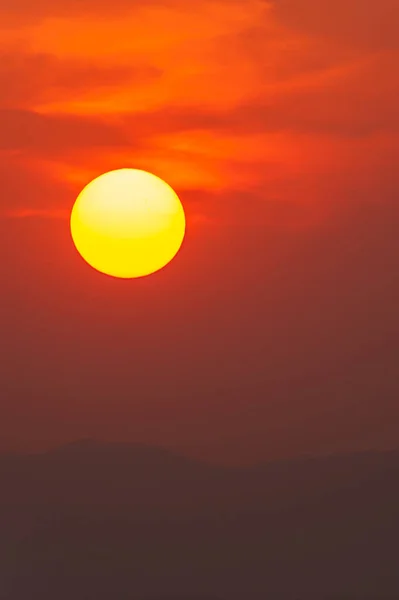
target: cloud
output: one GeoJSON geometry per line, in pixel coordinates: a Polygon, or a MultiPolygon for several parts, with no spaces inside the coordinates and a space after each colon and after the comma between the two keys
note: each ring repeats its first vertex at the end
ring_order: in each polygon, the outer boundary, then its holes
{"type": "MultiPolygon", "coordinates": [[[[52,18],[81,18],[82,16],[94,18],[122,16],[144,6],[142,0],[115,0],[111,3],[107,0],[61,0],[57,2],[50,0],[43,0],[35,5],[29,0],[3,0],[0,6],[0,14],[3,18],[3,22],[7,19],[8,23],[30,23],[52,18]]],[[[187,2],[183,0],[146,0],[145,6],[168,9],[187,10],[187,2]]],[[[206,3],[210,4],[210,0],[191,0],[189,9],[194,11],[206,3]]],[[[212,3],[231,5],[240,4],[240,0],[212,0],[212,3]]],[[[265,0],[255,0],[260,4],[265,0]]]]}
{"type": "Polygon", "coordinates": [[[57,179],[56,173],[44,172],[36,162],[20,154],[0,151],[0,188],[2,192],[0,198],[0,213],[1,217],[18,218],[24,218],[35,215],[41,217],[56,213],[71,206],[72,199],[76,196],[71,185],[57,179]]]}
{"type": "Polygon", "coordinates": [[[37,209],[27,208],[25,209],[21,208],[15,210],[5,211],[1,216],[20,219],[21,218],[35,218],[58,219],[68,219],[70,212],[65,209],[37,209]]]}
{"type": "Polygon", "coordinates": [[[286,130],[302,132],[328,133],[332,136],[363,136],[382,131],[390,133],[399,129],[399,108],[396,99],[399,93],[399,79],[394,74],[399,54],[391,52],[382,54],[354,62],[342,68],[327,70],[312,81],[297,82],[290,88],[282,89],[253,101],[236,109],[236,114],[225,115],[224,124],[234,126],[234,122],[249,131],[263,131],[286,130]]]}
{"type": "Polygon", "coordinates": [[[73,148],[77,149],[100,146],[117,146],[126,144],[126,139],[123,133],[117,128],[103,120],[87,117],[81,117],[74,115],[43,115],[32,111],[4,109],[0,111],[0,127],[2,134],[0,141],[0,150],[24,152],[29,151],[35,154],[48,154],[58,153],[73,148]]]}
{"type": "Polygon", "coordinates": [[[39,53],[31,53],[13,49],[0,54],[0,87],[2,91],[0,102],[1,108],[31,108],[39,103],[49,102],[62,96],[64,101],[77,99],[89,92],[103,93],[107,90],[124,85],[136,85],[146,83],[161,75],[161,71],[154,67],[131,63],[118,63],[114,64],[103,60],[101,64],[83,59],[62,59],[51,54],[39,53]]]}
{"type": "Polygon", "coordinates": [[[398,28],[399,6],[397,0],[336,0],[330,3],[324,3],[319,0],[273,0],[274,14],[281,24],[296,31],[301,31],[308,35],[320,38],[327,37],[332,41],[350,46],[356,46],[366,49],[398,48],[399,43],[398,28]]]}
{"type": "Polygon", "coordinates": [[[327,133],[333,136],[361,136],[381,131],[393,132],[397,130],[399,125],[399,107],[396,99],[399,93],[399,78],[392,76],[399,57],[397,53],[385,53],[352,63],[341,68],[327,70],[312,80],[298,81],[280,88],[276,87],[273,92],[266,92],[233,107],[215,109],[199,106],[168,106],[159,110],[127,115],[124,118],[126,125],[138,133],[146,133],[157,132],[160,136],[164,133],[194,130],[206,130],[239,135],[258,134],[267,132],[284,131],[327,133]]]}
{"type": "MultiPolygon", "coordinates": [[[[110,15],[114,16],[119,13],[129,12],[136,6],[140,4],[139,0],[115,0],[113,3],[106,0],[62,0],[59,2],[53,2],[50,0],[43,0],[39,3],[33,4],[28,0],[4,0],[1,5],[0,12],[3,16],[3,18],[15,23],[28,22],[33,22],[54,17],[70,17],[71,15],[80,17],[83,14],[87,16],[110,15]]],[[[173,0],[148,0],[153,4],[168,5],[177,3],[173,0]]]]}

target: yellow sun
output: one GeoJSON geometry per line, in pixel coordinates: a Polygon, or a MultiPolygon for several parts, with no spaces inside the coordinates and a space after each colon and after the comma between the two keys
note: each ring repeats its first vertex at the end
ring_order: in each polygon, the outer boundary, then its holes
{"type": "Polygon", "coordinates": [[[103,174],[87,185],[79,195],[73,207],[70,222],[72,239],[78,251],[87,263],[100,272],[119,278],[135,278],[145,276],[157,271],[170,262],[179,250],[185,234],[185,217],[182,205],[178,197],[171,187],[155,175],[137,169],[122,169],[103,174]]]}

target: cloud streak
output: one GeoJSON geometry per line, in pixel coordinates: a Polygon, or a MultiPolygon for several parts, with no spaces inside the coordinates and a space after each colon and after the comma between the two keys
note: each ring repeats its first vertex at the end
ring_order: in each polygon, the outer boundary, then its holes
{"type": "Polygon", "coordinates": [[[75,59],[63,59],[50,54],[42,53],[32,53],[10,49],[0,54],[0,86],[2,90],[0,105],[3,109],[28,108],[57,99],[61,96],[66,101],[72,101],[90,92],[103,93],[107,90],[124,85],[137,85],[141,83],[147,83],[153,79],[161,76],[162,72],[154,67],[138,64],[132,62],[111,64],[75,59]]]}
{"type": "Polygon", "coordinates": [[[11,218],[19,219],[34,218],[57,219],[65,220],[69,218],[69,211],[65,209],[34,209],[30,208],[26,209],[21,208],[21,209],[6,211],[2,215],[11,218]]]}

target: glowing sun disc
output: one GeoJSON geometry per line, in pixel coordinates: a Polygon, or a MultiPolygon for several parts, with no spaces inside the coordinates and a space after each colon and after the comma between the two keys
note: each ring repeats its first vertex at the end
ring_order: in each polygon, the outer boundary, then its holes
{"type": "Polygon", "coordinates": [[[96,270],[111,276],[122,278],[135,278],[145,276],[157,271],[169,263],[180,249],[185,233],[185,216],[182,204],[173,189],[165,181],[150,173],[135,169],[120,169],[103,174],[88,184],[78,196],[71,212],[70,225],[72,238],[77,250],[84,260],[96,270]]]}

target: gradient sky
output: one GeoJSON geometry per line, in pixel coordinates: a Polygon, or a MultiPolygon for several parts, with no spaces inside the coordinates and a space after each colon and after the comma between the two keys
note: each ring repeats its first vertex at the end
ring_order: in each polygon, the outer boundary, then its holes
{"type": "Polygon", "coordinates": [[[0,7],[0,194],[1,286],[0,447],[7,449],[41,448],[82,437],[163,444],[191,454],[218,460],[253,460],[395,445],[399,432],[398,319],[399,61],[399,6],[397,0],[244,0],[42,0],[2,0],[0,7]],[[68,216],[77,194],[92,178],[108,170],[129,166],[149,170],[164,178],[178,191],[187,212],[188,228],[183,250],[167,268],[149,278],[121,282],[96,273],[80,259],[70,240],[68,216]]]}

